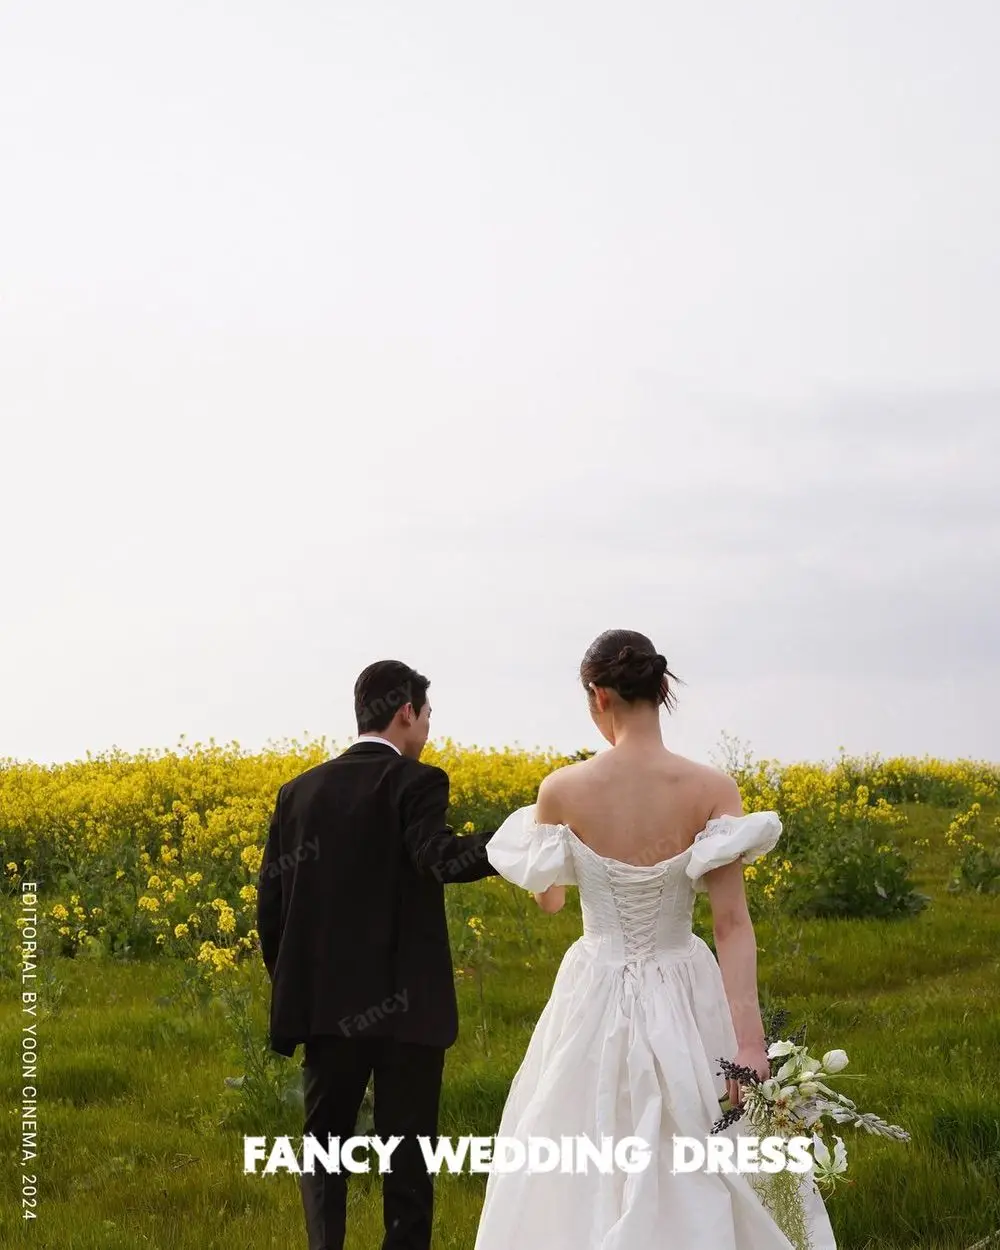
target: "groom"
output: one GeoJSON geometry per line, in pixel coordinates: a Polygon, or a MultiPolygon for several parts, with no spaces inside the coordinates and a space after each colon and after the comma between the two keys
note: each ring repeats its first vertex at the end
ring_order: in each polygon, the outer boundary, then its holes
{"type": "MultiPolygon", "coordinates": [[[[370,1075],[374,1073],[375,1131],[380,1137],[402,1136],[383,1179],[384,1250],[430,1250],[434,1188],[416,1137],[436,1138],[444,1054],[457,1037],[457,1009],[443,892],[448,882],[471,882],[496,873],[485,856],[491,832],[457,837],[445,822],[450,783],[444,770],[418,761],[429,733],[428,679],[399,661],[381,661],[364,668],[353,690],[359,739],[343,753],[305,772],[279,788],[258,881],[257,928],[271,987],[269,1043],[274,1051],[289,1056],[303,1043],[305,1130],[325,1149],[329,1135],[342,1140],[352,1135],[370,1075]]],[[[318,1168],[300,1179],[310,1250],[342,1250],[345,1235],[346,1177],[318,1168]]]]}

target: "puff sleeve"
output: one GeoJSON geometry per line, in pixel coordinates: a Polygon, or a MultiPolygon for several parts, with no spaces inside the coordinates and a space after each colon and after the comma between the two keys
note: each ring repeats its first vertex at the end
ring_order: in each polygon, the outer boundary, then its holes
{"type": "Polygon", "coordinates": [[[576,884],[574,864],[564,825],[540,824],[535,820],[536,805],[532,804],[516,810],[506,818],[487,843],[486,852],[489,861],[501,876],[515,884],[536,893],[542,893],[551,886],[576,884]]]}
{"type": "Polygon", "coordinates": [[[772,850],[780,838],[783,824],[775,811],[759,811],[740,816],[724,815],[709,821],[704,830],[698,834],[692,846],[685,873],[691,880],[696,891],[703,892],[707,890],[704,874],[740,858],[744,864],[749,864],[772,850]]]}

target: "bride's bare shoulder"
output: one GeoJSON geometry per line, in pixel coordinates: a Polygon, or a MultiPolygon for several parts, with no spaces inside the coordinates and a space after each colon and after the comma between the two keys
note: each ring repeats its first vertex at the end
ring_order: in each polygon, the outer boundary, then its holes
{"type": "Polygon", "coordinates": [[[689,782],[699,808],[707,812],[706,819],[725,813],[738,814],[742,812],[741,797],[738,785],[732,776],[714,765],[674,755],[673,760],[681,778],[689,782]]]}
{"type": "Polygon", "coordinates": [[[543,778],[539,790],[539,795],[544,790],[549,793],[562,793],[574,787],[586,774],[589,766],[593,764],[593,759],[580,760],[568,762],[557,767],[543,778]]]}
{"type": "Polygon", "coordinates": [[[710,764],[683,756],[675,752],[669,752],[668,756],[669,764],[677,775],[703,784],[710,785],[728,776],[724,772],[710,764]]]}
{"type": "Polygon", "coordinates": [[[539,787],[536,800],[536,819],[542,823],[550,822],[557,823],[565,819],[565,812],[572,801],[572,797],[580,793],[595,761],[596,757],[587,759],[569,762],[558,767],[544,777],[539,787]]]}
{"type": "Polygon", "coordinates": [[[689,770],[692,774],[705,775],[718,772],[714,767],[701,761],[688,758],[675,752],[669,752],[669,758],[675,766],[689,770]]]}
{"type": "Polygon", "coordinates": [[[710,765],[703,765],[704,773],[706,798],[711,807],[710,818],[724,814],[741,815],[743,811],[741,793],[737,782],[732,776],[721,769],[710,765]]]}

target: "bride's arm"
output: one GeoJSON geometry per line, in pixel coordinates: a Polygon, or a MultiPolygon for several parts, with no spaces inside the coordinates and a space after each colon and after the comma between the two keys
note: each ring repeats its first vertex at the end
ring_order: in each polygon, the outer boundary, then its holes
{"type": "Polygon", "coordinates": [[[535,893],[534,897],[537,904],[546,914],[553,914],[561,910],[565,902],[565,887],[560,885],[554,885],[542,893],[535,893]]]}
{"type": "MultiPolygon", "coordinates": [[[[559,824],[558,800],[555,795],[554,774],[549,774],[541,783],[536,800],[535,820],[541,824],[559,824]]],[[[538,906],[547,914],[553,914],[561,910],[565,902],[565,887],[561,885],[553,885],[543,892],[534,894],[534,898],[538,906]]]]}
{"type": "Polygon", "coordinates": [[[759,1008],[757,977],[757,951],[756,940],[746,901],[742,862],[738,860],[710,871],[705,877],[712,913],[713,929],[716,951],[739,1047],[764,1047],[764,1031],[759,1008]]]}
{"type": "MultiPolygon", "coordinates": [[[[757,945],[746,897],[742,859],[734,860],[707,873],[705,879],[712,915],[715,946],[738,1045],[736,1063],[757,1069],[763,1080],[770,1074],[766,1053],[765,1035],[759,1007],[757,976],[757,945]]],[[[739,789],[734,780],[728,778],[712,816],[744,815],[739,789]]],[[[730,1090],[731,1098],[738,1093],[734,1086],[730,1090]]]]}

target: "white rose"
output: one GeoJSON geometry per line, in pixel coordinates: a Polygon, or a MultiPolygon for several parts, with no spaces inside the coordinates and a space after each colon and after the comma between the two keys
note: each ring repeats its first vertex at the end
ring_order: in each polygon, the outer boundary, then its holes
{"type": "Polygon", "coordinates": [[[849,1061],[846,1052],[840,1048],[826,1052],[822,1059],[822,1066],[825,1071],[831,1074],[834,1074],[842,1070],[847,1066],[849,1061]]]}

